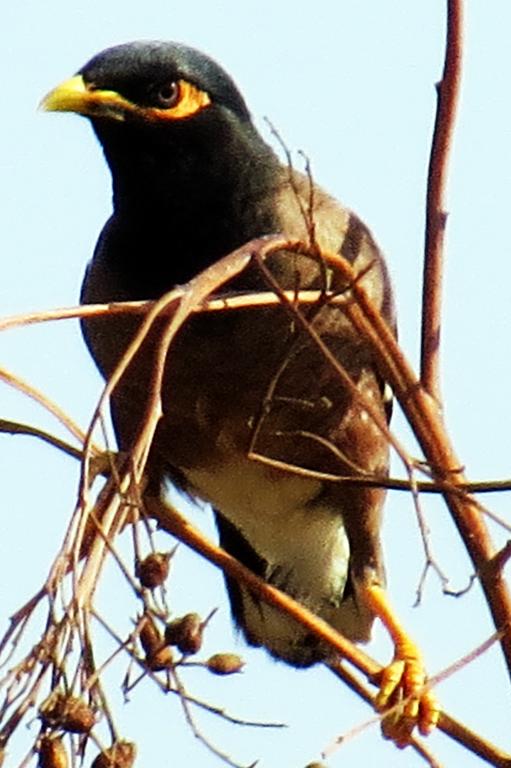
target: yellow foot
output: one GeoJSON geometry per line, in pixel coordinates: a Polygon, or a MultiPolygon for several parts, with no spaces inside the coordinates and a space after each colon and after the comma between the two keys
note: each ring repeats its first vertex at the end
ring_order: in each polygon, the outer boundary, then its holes
{"type": "Polygon", "coordinates": [[[437,725],[440,714],[440,708],[436,697],[431,690],[426,688],[427,676],[421,654],[417,646],[405,631],[391,607],[384,588],[377,584],[366,585],[365,593],[366,601],[387,629],[394,643],[394,661],[383,670],[379,682],[380,688],[375,701],[377,711],[384,713],[382,728],[383,735],[394,742],[399,748],[403,748],[410,743],[415,727],[426,737],[437,725]]]}
{"type": "Polygon", "coordinates": [[[406,747],[410,742],[415,726],[423,736],[427,736],[436,726],[439,720],[440,710],[436,697],[431,690],[425,689],[426,679],[425,669],[418,648],[408,638],[396,646],[394,661],[383,670],[380,682],[380,689],[376,699],[376,707],[381,713],[390,710],[384,717],[382,723],[382,732],[385,737],[393,741],[400,748],[406,747]]]}

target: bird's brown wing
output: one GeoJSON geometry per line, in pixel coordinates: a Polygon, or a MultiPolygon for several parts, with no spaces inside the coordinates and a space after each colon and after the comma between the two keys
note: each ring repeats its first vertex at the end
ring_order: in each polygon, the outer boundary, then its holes
{"type": "MultiPolygon", "coordinates": [[[[403,714],[389,725],[389,736],[405,743],[416,721],[424,732],[431,730],[438,715],[434,698],[419,691],[425,677],[420,654],[391,611],[384,590],[384,574],[379,535],[384,492],[382,488],[366,488],[302,477],[296,468],[342,476],[387,474],[388,440],[362,405],[365,398],[383,416],[388,409],[383,384],[367,343],[357,333],[338,306],[303,307],[310,324],[352,380],[355,391],[349,390],[311,337],[284,307],[239,310],[191,317],[170,348],[162,396],[164,413],[154,440],[148,464],[151,493],[167,474],[190,493],[213,502],[223,545],[250,568],[306,604],[353,640],[367,640],[375,616],[380,616],[396,643],[395,661],[383,678],[379,703],[382,708],[403,695],[412,697],[403,714]]],[[[392,327],[394,322],[391,290],[384,262],[368,230],[357,217],[316,189],[313,215],[315,239],[320,248],[345,256],[362,276],[361,284],[392,327]]],[[[257,601],[243,588],[229,580],[228,584],[234,616],[250,642],[267,647],[273,654],[301,667],[323,658],[328,652],[293,623],[257,601]]],[[[159,333],[156,327],[113,396],[112,409],[120,446],[128,448],[138,429],[137,415],[143,414],[159,333]]],[[[333,269],[317,257],[282,252],[269,259],[267,266],[282,289],[335,288],[341,295],[345,288],[333,269]]],[[[306,240],[311,231],[307,215],[307,179],[278,187],[275,201],[284,234],[306,240]]],[[[105,325],[89,326],[89,339],[96,337],[95,356],[108,376],[137,324],[126,318],[105,333],[105,325]]],[[[108,270],[97,257],[85,289],[86,301],[120,298],[97,295],[97,285],[104,286],[108,270]]],[[[261,291],[269,287],[255,265],[226,289],[261,291]]]]}

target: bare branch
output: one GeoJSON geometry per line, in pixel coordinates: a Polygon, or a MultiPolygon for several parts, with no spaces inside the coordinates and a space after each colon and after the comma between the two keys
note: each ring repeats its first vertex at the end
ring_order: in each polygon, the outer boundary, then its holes
{"type": "Polygon", "coordinates": [[[448,0],[446,52],[442,80],[437,86],[437,109],[428,176],[425,246],[423,282],[421,360],[421,380],[427,392],[440,403],[439,358],[441,323],[444,236],[447,216],[445,208],[445,198],[449,156],[452,144],[461,79],[463,34],[463,0],[448,0]]]}
{"type": "MultiPolygon", "coordinates": [[[[63,410],[35,387],[24,380],[20,377],[4,368],[0,368],[0,380],[6,384],[19,391],[36,402],[49,412],[81,443],[83,443],[85,436],[83,432],[63,410]]],[[[93,452],[100,452],[95,446],[91,446],[93,452]]]]}
{"type": "MultiPolygon", "coordinates": [[[[336,254],[325,255],[345,274],[346,279],[352,278],[352,290],[355,301],[344,306],[344,311],[354,325],[371,345],[383,375],[391,386],[413,430],[435,478],[457,490],[467,481],[462,470],[463,465],[457,456],[446,429],[438,403],[426,391],[418,380],[386,323],[367,296],[362,286],[355,281],[352,266],[336,254]]],[[[446,490],[444,495],[452,516],[480,579],[497,630],[511,626],[511,598],[506,584],[500,572],[487,573],[484,567],[494,554],[494,546],[476,500],[468,495],[446,490]]],[[[511,676],[511,632],[507,631],[502,637],[501,642],[508,669],[511,676]]]]}
{"type": "MultiPolygon", "coordinates": [[[[364,652],[337,632],[327,623],[317,617],[289,596],[265,582],[223,550],[212,543],[173,507],[155,498],[150,498],[150,512],[161,527],[231,576],[247,586],[259,598],[272,605],[292,617],[316,636],[328,644],[347,661],[360,671],[372,682],[376,682],[382,667],[364,652]]],[[[484,756],[493,766],[504,766],[511,768],[511,757],[442,711],[439,724],[439,729],[479,755],[484,756]],[[509,762],[499,762],[504,757],[509,762]]],[[[489,640],[448,669],[430,679],[433,684],[444,679],[480,655],[499,639],[501,633],[495,633],[489,640]]],[[[349,686],[360,695],[363,690],[368,693],[362,697],[374,706],[374,696],[358,682],[349,686]]],[[[336,674],[337,664],[328,664],[336,674]]]]}
{"type": "Polygon", "coordinates": [[[5,419],[0,419],[0,433],[5,433],[13,435],[23,435],[35,437],[52,446],[72,457],[81,461],[83,455],[81,450],[74,447],[68,443],[45,431],[23,423],[5,419]]]}

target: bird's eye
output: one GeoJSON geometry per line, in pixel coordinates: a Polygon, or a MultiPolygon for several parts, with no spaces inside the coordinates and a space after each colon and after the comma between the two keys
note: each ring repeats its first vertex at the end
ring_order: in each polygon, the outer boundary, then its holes
{"type": "Polygon", "coordinates": [[[170,82],[172,83],[165,84],[159,87],[156,93],[157,102],[160,107],[167,109],[175,106],[179,99],[180,93],[179,85],[175,82],[170,82]]]}

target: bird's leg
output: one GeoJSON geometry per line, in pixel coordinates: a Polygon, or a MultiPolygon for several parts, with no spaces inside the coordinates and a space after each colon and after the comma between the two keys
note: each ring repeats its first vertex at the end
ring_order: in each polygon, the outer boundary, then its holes
{"type": "Polygon", "coordinates": [[[382,731],[385,737],[393,740],[398,747],[403,748],[409,744],[413,729],[417,726],[422,735],[428,735],[438,723],[440,712],[439,704],[433,692],[426,687],[427,677],[421,652],[415,643],[403,628],[391,606],[385,590],[379,585],[371,584],[364,588],[365,598],[374,613],[382,622],[388,631],[394,644],[394,657],[392,662],[382,670],[379,684],[380,688],[376,698],[376,706],[379,711],[393,710],[382,720],[382,731]]]}

